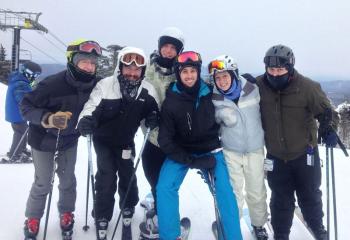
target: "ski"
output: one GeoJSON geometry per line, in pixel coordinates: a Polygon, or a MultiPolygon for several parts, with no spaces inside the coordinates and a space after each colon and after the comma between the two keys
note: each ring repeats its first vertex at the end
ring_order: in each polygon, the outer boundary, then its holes
{"type": "Polygon", "coordinates": [[[72,240],[73,231],[71,230],[67,231],[62,231],[62,240],[72,240]]]}
{"type": "Polygon", "coordinates": [[[301,222],[312,236],[315,240],[316,238],[315,239],[314,235],[312,231],[308,226],[306,222],[303,217],[301,210],[299,207],[300,206],[295,206],[294,215],[295,213],[295,215],[301,222]]]}
{"type": "Polygon", "coordinates": [[[132,232],[131,223],[129,224],[124,224],[123,222],[122,227],[122,238],[120,239],[125,240],[132,240],[132,232]]]}

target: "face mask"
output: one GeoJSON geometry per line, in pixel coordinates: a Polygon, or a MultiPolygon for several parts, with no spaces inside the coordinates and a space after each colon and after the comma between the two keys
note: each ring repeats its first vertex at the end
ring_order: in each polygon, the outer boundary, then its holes
{"type": "Polygon", "coordinates": [[[266,74],[268,82],[273,89],[277,90],[281,90],[285,89],[288,85],[290,76],[288,71],[287,73],[283,75],[277,76],[270,75],[270,74],[266,72],[266,74]]]}

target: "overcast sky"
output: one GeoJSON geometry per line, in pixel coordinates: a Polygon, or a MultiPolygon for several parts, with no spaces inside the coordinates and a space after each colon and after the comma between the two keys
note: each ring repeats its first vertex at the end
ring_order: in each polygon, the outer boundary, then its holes
{"type": "MultiPolygon", "coordinates": [[[[170,26],[176,26],[184,32],[186,42],[185,49],[200,51],[205,64],[217,55],[228,54],[237,59],[241,72],[251,72],[255,74],[264,72],[263,58],[266,51],[272,45],[281,43],[291,47],[296,57],[296,68],[305,75],[318,79],[350,79],[350,0],[344,0],[243,0],[239,1],[229,0],[224,1],[202,0],[101,0],[33,0],[29,1],[19,0],[14,1],[6,0],[0,0],[0,8],[21,11],[42,12],[39,22],[60,39],[67,44],[77,38],[88,38],[98,41],[103,47],[112,44],[137,46],[143,48],[149,55],[157,46],[157,39],[164,28],[170,26]]],[[[50,35],[40,33],[30,30],[22,30],[21,35],[25,40],[38,47],[60,62],[65,64],[64,47],[50,35]],[[48,42],[49,40],[59,46],[60,50],[48,42]]],[[[24,41],[21,41],[21,49],[31,50],[33,61],[53,63],[54,61],[41,53],[24,41]]],[[[0,42],[10,51],[12,39],[12,31],[0,32],[0,42]]]]}

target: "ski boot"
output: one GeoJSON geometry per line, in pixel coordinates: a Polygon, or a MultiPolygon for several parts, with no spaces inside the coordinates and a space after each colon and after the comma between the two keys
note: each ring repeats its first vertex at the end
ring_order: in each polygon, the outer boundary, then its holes
{"type": "Polygon", "coordinates": [[[257,227],[253,225],[252,225],[256,239],[259,240],[268,240],[268,235],[266,230],[263,226],[257,227]]]}
{"type": "Polygon", "coordinates": [[[71,212],[67,212],[60,215],[60,225],[62,232],[62,239],[65,240],[70,240],[72,239],[74,222],[74,214],[71,212]]]}
{"type": "Polygon", "coordinates": [[[25,220],[24,225],[24,230],[25,240],[36,240],[36,237],[39,231],[40,220],[36,218],[29,218],[25,220]]]}
{"type": "Polygon", "coordinates": [[[98,240],[107,240],[107,236],[108,220],[105,218],[101,218],[96,221],[96,225],[98,236],[98,240]]]}
{"type": "Polygon", "coordinates": [[[145,221],[141,222],[139,226],[141,235],[142,238],[147,239],[159,239],[158,223],[158,219],[154,208],[146,212],[146,217],[145,221]]]}
{"type": "Polygon", "coordinates": [[[23,154],[30,158],[32,157],[31,151],[29,149],[25,148],[22,152],[22,154],[23,154]]]}

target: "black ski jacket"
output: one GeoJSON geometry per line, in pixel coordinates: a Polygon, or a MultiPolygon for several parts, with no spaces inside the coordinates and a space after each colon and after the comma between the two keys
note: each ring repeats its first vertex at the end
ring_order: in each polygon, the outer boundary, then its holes
{"type": "Polygon", "coordinates": [[[133,147],[134,143],[134,137],[140,125],[140,122],[147,117],[150,113],[154,111],[158,114],[159,113],[156,94],[155,90],[151,84],[144,80],[142,80],[135,100],[129,102],[123,99],[120,89],[120,85],[116,75],[101,79],[93,90],[80,115],[79,120],[85,116],[92,116],[97,123],[97,127],[93,130],[93,140],[101,142],[108,145],[123,148],[133,147]]]}
{"type": "Polygon", "coordinates": [[[69,71],[65,70],[54,75],[52,75],[41,81],[37,86],[34,91],[26,94],[21,102],[20,107],[24,119],[30,122],[29,127],[28,141],[29,145],[35,149],[42,151],[55,151],[58,130],[54,128],[47,129],[41,126],[42,117],[47,113],[50,112],[54,113],[58,111],[69,111],[73,113],[66,129],[60,131],[60,136],[58,144],[59,150],[65,150],[77,144],[80,134],[76,128],[78,117],[85,103],[88,99],[92,89],[95,85],[96,81],[87,82],[77,81],[69,71]]]}
{"type": "Polygon", "coordinates": [[[219,127],[215,120],[215,109],[212,100],[212,92],[209,87],[201,79],[201,84],[199,92],[199,96],[195,99],[184,92],[180,92],[175,83],[171,83],[166,93],[166,97],[162,106],[160,127],[158,141],[162,150],[171,159],[186,164],[190,163],[189,160],[189,156],[193,154],[204,154],[221,147],[218,135],[219,127]]]}

